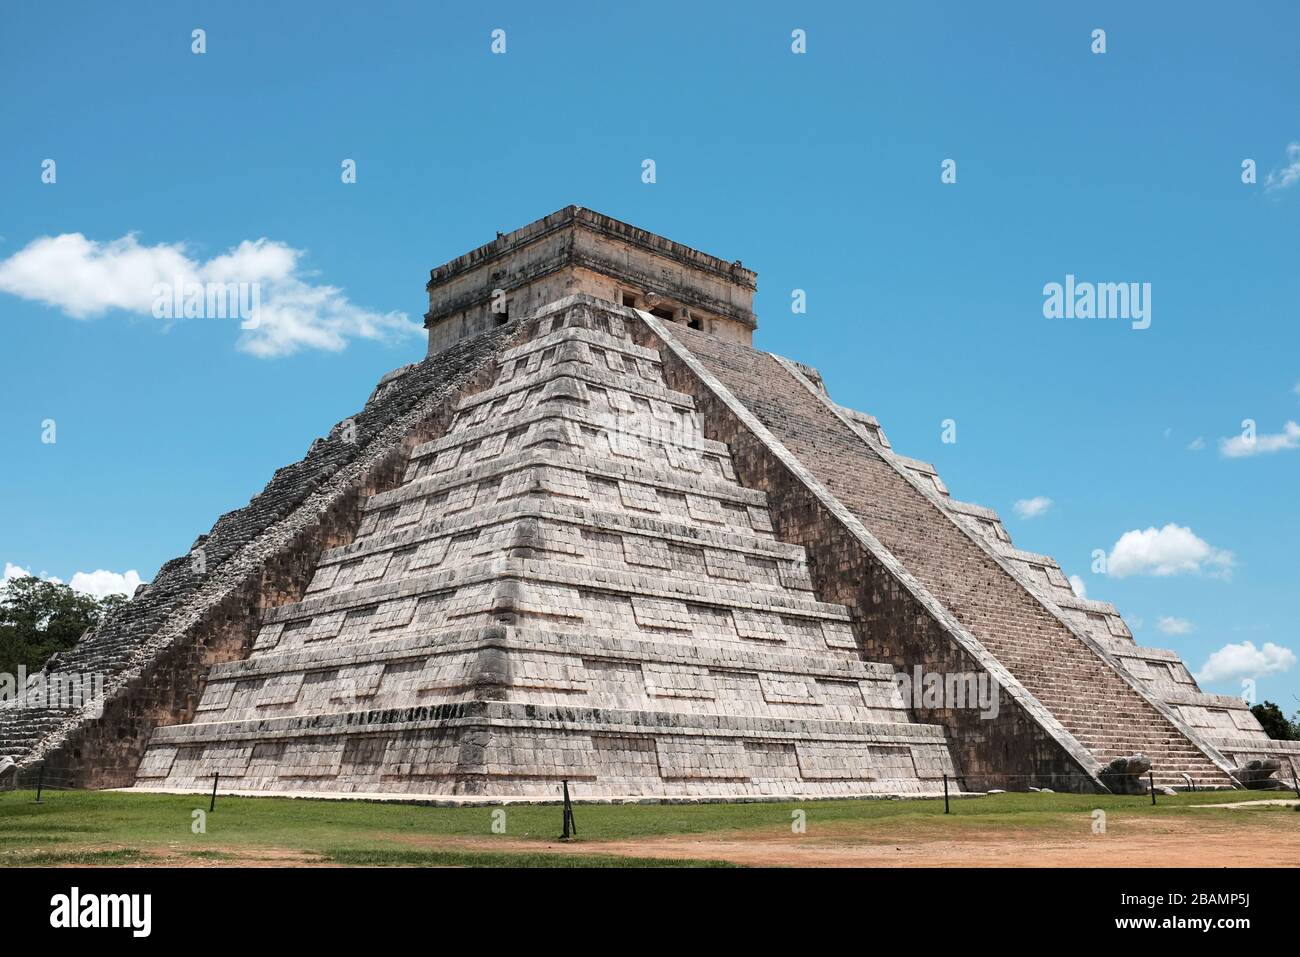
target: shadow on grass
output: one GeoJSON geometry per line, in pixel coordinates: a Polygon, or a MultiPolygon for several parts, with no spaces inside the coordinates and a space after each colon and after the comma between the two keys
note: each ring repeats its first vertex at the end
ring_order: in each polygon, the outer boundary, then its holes
{"type": "Polygon", "coordinates": [[[730,863],[721,861],[627,857],[612,855],[513,852],[509,853],[448,851],[335,849],[324,852],[326,861],[349,866],[384,867],[489,867],[512,868],[619,868],[734,867],[730,863]]]}

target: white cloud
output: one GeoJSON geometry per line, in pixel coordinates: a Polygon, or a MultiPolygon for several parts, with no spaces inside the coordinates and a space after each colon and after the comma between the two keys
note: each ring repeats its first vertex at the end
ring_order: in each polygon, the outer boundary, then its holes
{"type": "MultiPolygon", "coordinates": [[[[13,579],[29,577],[33,574],[29,570],[6,561],[4,567],[3,582],[6,583],[13,579]]],[[[50,580],[58,582],[58,579],[51,578],[50,580]]]]}
{"type": "Polygon", "coordinates": [[[1116,577],[1124,577],[1134,574],[1147,574],[1161,577],[1186,573],[1208,573],[1226,576],[1235,562],[1231,552],[1212,547],[1188,528],[1169,523],[1161,529],[1151,528],[1127,531],[1118,540],[1108,556],[1108,573],[1116,577]]]}
{"type": "Polygon", "coordinates": [[[1300,142],[1292,142],[1286,147],[1287,164],[1280,169],[1272,171],[1267,175],[1265,183],[1268,190],[1284,189],[1291,186],[1300,180],[1300,142]]]}
{"type": "MultiPolygon", "coordinates": [[[[305,348],[340,351],[354,338],[385,340],[422,335],[422,328],[401,312],[379,313],[354,305],[338,287],[314,284],[302,266],[304,252],[265,238],[242,242],[236,247],[205,262],[191,257],[183,243],[144,246],[131,234],[104,243],[89,239],[77,232],[36,239],[0,264],[0,291],[52,306],[77,319],[90,319],[115,309],[152,318],[158,286],[179,287],[207,283],[257,283],[260,300],[256,328],[241,329],[238,348],[262,358],[285,356],[305,348]]],[[[238,328],[238,319],[223,320],[238,328]]]]}
{"type": "Polygon", "coordinates": [[[1190,451],[1202,451],[1206,446],[1204,438],[1199,436],[1191,442],[1187,447],[1190,451]]]}
{"type": "MultiPolygon", "coordinates": [[[[121,574],[101,569],[93,572],[75,572],[69,584],[73,590],[101,598],[111,594],[120,594],[130,598],[142,581],[138,571],[131,570],[121,574]]],[[[3,582],[33,575],[30,570],[9,562],[5,562],[3,582]]],[[[62,585],[61,579],[42,573],[37,577],[62,585]]]]}
{"type": "Polygon", "coordinates": [[[78,572],[73,575],[69,586],[74,590],[88,594],[101,599],[109,595],[116,594],[131,597],[142,581],[137,570],[130,570],[121,574],[105,570],[97,570],[93,572],[78,572]]]}
{"type": "Polygon", "coordinates": [[[1290,449],[1300,448],[1300,425],[1293,421],[1288,421],[1284,424],[1282,433],[1268,434],[1257,434],[1251,440],[1240,434],[1230,438],[1220,438],[1219,443],[1220,453],[1225,457],[1233,458],[1264,454],[1290,449]]]}
{"type": "Polygon", "coordinates": [[[1070,586],[1077,597],[1083,599],[1087,599],[1087,589],[1086,584],[1082,578],[1076,574],[1071,574],[1068,579],[1070,586]]]}
{"type": "Polygon", "coordinates": [[[1053,503],[1052,499],[1042,496],[1037,496],[1032,498],[1017,500],[1013,507],[1018,516],[1023,519],[1030,519],[1041,516],[1049,510],[1053,503]]]}
{"type": "Polygon", "coordinates": [[[1194,626],[1192,622],[1186,619],[1173,616],[1161,616],[1157,622],[1157,628],[1163,633],[1169,635],[1182,635],[1187,634],[1194,630],[1194,626]]]}
{"type": "Polygon", "coordinates": [[[1250,640],[1237,644],[1228,644],[1211,654],[1196,676],[1198,682],[1220,682],[1249,677],[1259,677],[1288,670],[1296,661],[1296,656],[1291,650],[1270,642],[1265,643],[1262,648],[1257,648],[1250,640]]]}

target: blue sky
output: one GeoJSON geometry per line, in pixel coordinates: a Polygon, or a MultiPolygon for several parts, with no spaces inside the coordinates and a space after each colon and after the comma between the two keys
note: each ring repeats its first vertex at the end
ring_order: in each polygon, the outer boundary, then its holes
{"type": "Polygon", "coordinates": [[[69,580],[76,572],[152,573],[362,403],[380,374],[423,354],[418,325],[428,268],[568,203],[583,204],[758,270],[758,346],[821,367],[837,401],[878,415],[898,451],[934,462],[955,496],[999,509],[1021,548],[1051,554],[1096,597],[1116,602],[1143,644],[1176,647],[1196,670],[1222,649],[1210,689],[1235,692],[1240,674],[1256,674],[1260,695],[1296,710],[1300,671],[1283,650],[1296,648],[1299,441],[1286,427],[1300,419],[1297,243],[1300,177],[1300,13],[1290,3],[1228,4],[682,4],[186,3],[53,3],[0,10],[0,324],[0,561],[69,580]],[[95,269],[107,260],[164,257],[203,269],[241,247],[274,274],[295,334],[281,342],[250,338],[231,320],[162,321],[130,305],[95,269]],[[1045,319],[1042,288],[1073,273],[1080,281],[1152,283],[1150,329],[1118,321],[1045,319]],[[1254,455],[1223,454],[1248,417],[1258,424],[1254,455]],[[1113,555],[1126,532],[1121,575],[1090,572],[1093,550],[1113,555]],[[1018,517],[1015,502],[1051,499],[1036,518],[1018,517]],[[506,54],[490,53],[490,31],[506,30],[506,54]],[[794,288],[807,290],[808,313],[791,314],[794,288]],[[807,30],[807,54],[790,52],[793,29],[807,30]],[[939,181],[944,159],[957,161],[957,183],[939,181]],[[357,183],[341,183],[340,163],[356,160],[357,183]],[[957,421],[957,443],[941,442],[941,421],[957,421]],[[206,30],[207,53],[191,53],[193,29],[206,30]],[[640,181],[644,158],[656,160],[657,183],[640,181]],[[1106,53],[1090,52],[1093,29],[1106,30],[1106,53]],[[1259,182],[1243,184],[1241,163],[1255,160],[1259,182]],[[56,160],[56,183],[41,182],[43,159],[56,160]],[[57,442],[41,442],[44,420],[56,422],[57,442]]]}

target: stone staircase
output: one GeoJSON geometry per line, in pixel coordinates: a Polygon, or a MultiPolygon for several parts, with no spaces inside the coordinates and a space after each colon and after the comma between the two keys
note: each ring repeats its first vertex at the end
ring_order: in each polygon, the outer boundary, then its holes
{"type": "Polygon", "coordinates": [[[82,706],[92,703],[94,690],[103,688],[126,668],[140,649],[150,629],[166,617],[175,602],[156,600],[168,591],[176,569],[164,567],[158,575],[159,588],[151,595],[149,586],[142,586],[130,604],[86,633],[74,646],[52,656],[37,675],[29,675],[29,684],[55,689],[66,683],[80,691],[74,696],[52,694],[29,706],[12,703],[0,709],[0,754],[14,758],[21,766],[41,742],[76,718],[82,706]]]}
{"type": "MultiPolygon", "coordinates": [[[[50,689],[69,682],[80,691],[73,696],[50,695],[38,705],[22,706],[12,704],[0,709],[0,755],[12,757],[21,765],[40,743],[77,718],[82,706],[92,703],[95,690],[103,688],[128,667],[141,648],[149,626],[165,617],[174,605],[173,601],[158,602],[143,598],[149,589],[143,585],[129,613],[121,611],[95,629],[90,630],[73,646],[51,657],[38,675],[29,676],[29,683],[35,681],[50,689]]],[[[166,581],[175,570],[165,570],[159,574],[160,581],[166,581]]]]}
{"type": "MultiPolygon", "coordinates": [[[[1140,751],[1152,758],[1157,783],[1182,786],[1185,772],[1200,786],[1224,787],[1233,783],[1218,759],[1195,741],[1171,717],[1098,653],[1097,648],[1036,596],[975,535],[956,522],[884,447],[868,440],[818,389],[771,355],[683,328],[654,323],[652,329],[670,336],[759,421],[829,493],[850,512],[912,579],[1021,684],[1099,764],[1140,751]]],[[[866,652],[886,658],[894,651],[868,633],[866,652]]],[[[699,381],[696,388],[709,389],[709,382],[699,381]]]]}
{"type": "Polygon", "coordinates": [[[10,756],[18,760],[24,757],[46,736],[56,730],[75,715],[76,709],[8,707],[0,710],[0,755],[10,756]]]}

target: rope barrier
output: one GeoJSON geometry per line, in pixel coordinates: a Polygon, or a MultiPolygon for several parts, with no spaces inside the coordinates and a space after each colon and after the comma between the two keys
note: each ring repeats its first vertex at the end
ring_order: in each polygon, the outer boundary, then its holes
{"type": "MultiPolygon", "coordinates": [[[[996,789],[986,786],[991,783],[1003,783],[1012,788],[1008,793],[1050,793],[1099,794],[1094,789],[1099,778],[1080,772],[1037,773],[982,771],[962,775],[942,774],[936,785],[935,797],[948,797],[950,785],[956,794],[989,793],[996,789]],[[1087,783],[1088,790],[1060,790],[1076,783],[1087,783]],[[969,788],[965,782],[978,783],[983,786],[969,788]]],[[[1280,778],[1257,779],[1248,786],[1239,782],[1236,788],[1218,787],[1191,779],[1184,772],[1166,772],[1165,782],[1171,782],[1175,773],[1179,780],[1172,784],[1155,781],[1156,768],[1133,780],[1141,784],[1142,790],[1129,793],[1112,792],[1112,796],[1120,797],[1151,796],[1153,800],[1166,786],[1178,794],[1222,790],[1241,790],[1249,792],[1293,792],[1300,798],[1300,774],[1293,768],[1282,768],[1277,773],[1293,770],[1290,781],[1280,778]]],[[[91,790],[78,783],[76,774],[68,770],[51,768],[43,764],[33,767],[20,768],[14,775],[11,790],[35,790],[39,795],[45,792],[91,790]]],[[[221,777],[219,772],[213,773],[210,809],[214,811],[221,777]]],[[[276,792],[267,792],[268,797],[276,792]]]]}

